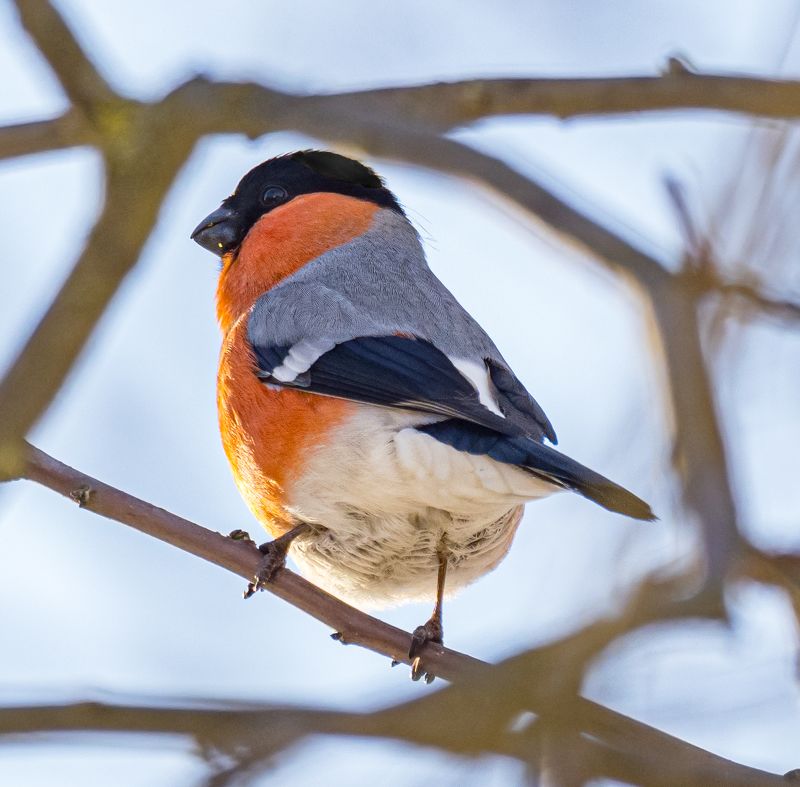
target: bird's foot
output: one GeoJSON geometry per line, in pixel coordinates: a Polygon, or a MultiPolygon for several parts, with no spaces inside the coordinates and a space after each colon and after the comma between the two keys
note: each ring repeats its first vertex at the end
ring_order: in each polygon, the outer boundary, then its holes
{"type": "Polygon", "coordinates": [[[426,623],[416,628],[413,632],[411,646],[409,650],[409,657],[412,661],[411,670],[411,680],[417,681],[424,676],[425,683],[431,684],[436,675],[425,670],[420,652],[429,641],[441,645],[443,641],[443,629],[441,621],[438,617],[433,617],[426,623]]]}
{"type": "MultiPolygon", "coordinates": [[[[295,538],[309,531],[309,525],[301,523],[274,540],[263,544],[257,547],[262,556],[253,581],[249,583],[243,594],[244,600],[252,597],[257,591],[262,589],[273,580],[278,571],[285,566],[288,550],[295,538]]],[[[252,541],[244,531],[233,531],[237,533],[243,533],[247,540],[252,541]]]]}
{"type": "Polygon", "coordinates": [[[248,599],[271,582],[279,570],[285,566],[289,542],[281,542],[279,538],[256,547],[262,555],[262,557],[253,580],[248,585],[243,594],[243,599],[248,599]]]}

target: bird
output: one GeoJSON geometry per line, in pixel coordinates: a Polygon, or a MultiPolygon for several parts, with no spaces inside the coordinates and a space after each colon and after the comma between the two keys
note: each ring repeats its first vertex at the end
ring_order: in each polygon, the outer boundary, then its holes
{"type": "Polygon", "coordinates": [[[432,679],[421,658],[428,642],[443,644],[443,599],[496,567],[509,550],[526,503],[563,490],[573,491],[609,510],[643,521],[655,518],[649,505],[631,492],[558,451],[554,427],[487,334],[429,268],[421,240],[400,202],[375,171],[360,161],[326,150],[301,150],[271,158],[245,173],[232,193],[192,231],[191,239],[221,259],[215,309],[223,337],[217,379],[217,404],[222,443],[240,494],[273,539],[259,547],[263,559],[244,597],[264,588],[284,565],[288,553],[307,579],[343,600],[367,610],[412,601],[434,601],[431,618],[413,631],[409,655],[413,679],[432,679]]]}

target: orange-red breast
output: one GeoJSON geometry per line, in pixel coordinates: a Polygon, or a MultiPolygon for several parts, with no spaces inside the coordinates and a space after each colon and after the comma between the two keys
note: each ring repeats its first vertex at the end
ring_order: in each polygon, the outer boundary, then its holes
{"type": "Polygon", "coordinates": [[[435,615],[415,632],[412,657],[428,639],[441,642],[441,593],[466,585],[493,568],[508,551],[526,502],[567,488],[605,507],[638,519],[653,519],[651,509],[638,497],[545,444],[557,441],[551,424],[483,330],[428,268],[419,238],[393,194],[369,167],[330,152],[304,151],[268,160],[247,173],[232,194],[194,230],[193,239],[222,258],[216,310],[224,337],[218,377],[218,405],[223,444],[240,491],[255,516],[292,556],[304,575],[333,594],[359,605],[376,605],[437,597],[435,615]]]}

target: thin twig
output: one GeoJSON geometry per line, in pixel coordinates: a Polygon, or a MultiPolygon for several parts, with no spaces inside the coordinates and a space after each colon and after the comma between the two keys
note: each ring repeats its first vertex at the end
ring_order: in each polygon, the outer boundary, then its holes
{"type": "Polygon", "coordinates": [[[800,321],[800,303],[787,299],[779,298],[768,294],[749,283],[730,282],[717,285],[716,290],[723,295],[741,299],[749,305],[756,313],[767,316],[779,321],[797,325],[800,321]]]}

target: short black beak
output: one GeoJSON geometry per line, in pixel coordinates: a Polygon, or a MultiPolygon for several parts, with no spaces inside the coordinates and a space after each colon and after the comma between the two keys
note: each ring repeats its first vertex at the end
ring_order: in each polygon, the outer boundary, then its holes
{"type": "Polygon", "coordinates": [[[227,252],[238,246],[241,240],[241,231],[236,220],[238,217],[235,211],[223,205],[203,219],[191,234],[191,238],[202,247],[221,257],[227,252]]]}

